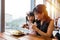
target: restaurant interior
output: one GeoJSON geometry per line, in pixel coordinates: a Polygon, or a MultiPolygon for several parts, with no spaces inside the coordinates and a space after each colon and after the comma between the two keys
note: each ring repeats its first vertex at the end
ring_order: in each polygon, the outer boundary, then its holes
{"type": "MultiPolygon", "coordinates": [[[[0,40],[60,40],[60,0],[0,0],[0,40]],[[22,25],[28,23],[26,21],[26,17],[29,12],[33,11],[36,6],[37,8],[37,5],[41,4],[39,5],[43,5],[43,3],[46,7],[47,13],[48,11],[48,16],[55,21],[54,22],[53,25],[54,23],[54,30],[52,32],[53,37],[51,38],[43,35],[42,37],[37,35],[33,35],[35,34],[31,35],[33,34],[28,34],[32,31],[26,28],[21,27],[24,26],[22,25]]],[[[49,29],[52,30],[52,29],[53,28],[49,29]]],[[[40,34],[42,34],[41,32],[40,34]]],[[[36,8],[36,10],[37,10],[37,9],[36,8]]],[[[34,15],[35,15],[35,14],[34,13],[34,15]]],[[[31,25],[30,24],[30,26],[31,26],[31,25]]],[[[38,33],[39,33],[39,32],[38,31],[38,33]]]]}

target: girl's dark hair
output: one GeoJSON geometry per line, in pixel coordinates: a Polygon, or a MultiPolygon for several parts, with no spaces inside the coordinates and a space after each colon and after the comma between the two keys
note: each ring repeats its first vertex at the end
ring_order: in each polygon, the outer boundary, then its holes
{"type": "Polygon", "coordinates": [[[33,12],[29,12],[26,17],[26,22],[29,21],[28,18],[28,16],[34,16],[33,24],[35,21],[35,17],[33,12]]]}
{"type": "Polygon", "coordinates": [[[30,12],[26,15],[29,16],[34,16],[34,13],[32,12],[30,12]]]}

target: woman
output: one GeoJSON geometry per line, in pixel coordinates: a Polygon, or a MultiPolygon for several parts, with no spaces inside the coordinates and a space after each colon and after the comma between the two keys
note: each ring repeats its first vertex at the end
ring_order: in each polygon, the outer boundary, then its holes
{"type": "Polygon", "coordinates": [[[34,24],[35,20],[35,18],[33,12],[29,12],[26,17],[26,24],[23,25],[23,28],[26,28],[30,30],[29,34],[35,34],[35,33],[32,28],[32,24],[34,24]]]}
{"type": "Polygon", "coordinates": [[[52,33],[54,29],[54,21],[49,17],[47,12],[46,7],[44,4],[40,4],[36,6],[33,10],[35,16],[36,22],[37,23],[33,24],[33,27],[32,27],[35,32],[36,30],[37,35],[45,37],[51,37],[52,35],[52,33]]]}

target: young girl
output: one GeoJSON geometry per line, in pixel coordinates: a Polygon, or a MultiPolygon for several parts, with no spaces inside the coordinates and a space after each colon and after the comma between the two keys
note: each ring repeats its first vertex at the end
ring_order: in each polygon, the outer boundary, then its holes
{"type": "Polygon", "coordinates": [[[32,24],[34,24],[35,20],[34,13],[33,12],[29,12],[26,17],[26,24],[23,25],[23,28],[26,28],[30,30],[29,34],[35,34],[35,33],[32,28],[32,24]]]}

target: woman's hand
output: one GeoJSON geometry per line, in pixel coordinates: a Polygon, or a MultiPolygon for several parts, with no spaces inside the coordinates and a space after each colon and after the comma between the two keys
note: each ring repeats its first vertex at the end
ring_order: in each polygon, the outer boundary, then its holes
{"type": "Polygon", "coordinates": [[[34,31],[38,31],[38,29],[34,23],[32,26],[32,28],[34,31]]]}

